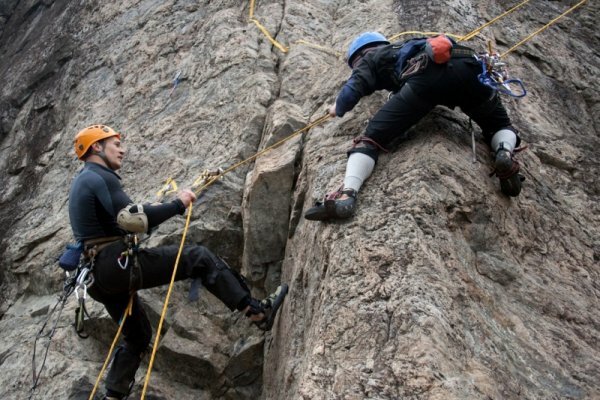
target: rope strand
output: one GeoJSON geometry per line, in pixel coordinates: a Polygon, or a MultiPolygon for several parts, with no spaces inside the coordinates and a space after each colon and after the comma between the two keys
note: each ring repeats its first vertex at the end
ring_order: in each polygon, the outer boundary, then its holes
{"type": "Polygon", "coordinates": [[[233,165],[225,170],[220,174],[212,178],[206,183],[196,190],[194,191],[197,195],[203,190],[209,186],[221,177],[230,172],[241,166],[254,160],[269,151],[279,146],[285,142],[291,140],[291,139],[317,125],[318,125],[331,118],[330,114],[327,114],[308,124],[304,127],[294,132],[288,136],[272,145],[256,153],[252,156],[245,159],[233,165]]]}
{"type": "Polygon", "coordinates": [[[494,18],[480,27],[467,34],[458,40],[461,41],[465,41],[469,40],[474,37],[482,30],[488,26],[496,22],[496,21],[513,12],[530,1],[531,0],[526,0],[521,3],[515,6],[498,16],[494,18]]]}
{"type": "Polygon", "coordinates": [[[147,388],[150,378],[155,356],[157,350],[161,332],[171,294],[179,264],[180,259],[185,243],[185,241],[191,218],[192,212],[192,203],[189,204],[188,213],[179,248],[173,269],[171,280],[168,289],[162,311],[158,326],[156,331],[156,335],[145,379],[141,396],[141,400],[145,399],[147,388]]]}
{"type": "Polygon", "coordinates": [[[584,4],[588,0],[582,0],[574,6],[570,8],[557,17],[553,19],[541,28],[529,35],[525,38],[513,46],[508,50],[500,55],[501,58],[513,51],[520,46],[555,23],[560,19],[584,4]]]}
{"type": "Polygon", "coordinates": [[[131,315],[132,311],[133,301],[135,294],[132,294],[130,298],[129,302],[125,310],[118,329],[114,338],[112,342],[107,356],[104,362],[100,372],[96,380],[93,388],[88,400],[93,400],[95,394],[98,388],[99,382],[105,371],[110,359],[110,357],[119,338],[126,319],[128,315],[131,315]]]}

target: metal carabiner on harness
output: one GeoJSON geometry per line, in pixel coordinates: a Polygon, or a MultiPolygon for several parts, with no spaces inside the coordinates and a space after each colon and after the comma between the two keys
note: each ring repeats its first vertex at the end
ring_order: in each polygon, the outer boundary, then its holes
{"type": "Polygon", "coordinates": [[[500,60],[500,56],[496,53],[483,53],[474,56],[476,60],[480,62],[482,67],[482,72],[478,76],[479,81],[483,84],[499,92],[513,97],[520,98],[525,96],[527,92],[523,83],[520,79],[509,79],[507,64],[501,61],[500,60]]]}
{"type": "Polygon", "coordinates": [[[77,276],[75,287],[75,295],[79,302],[81,298],[83,302],[87,299],[87,290],[94,282],[94,278],[91,273],[91,268],[85,265],[80,271],[77,276]],[[80,296],[80,290],[83,293],[80,296]]]}
{"type": "Polygon", "coordinates": [[[127,244],[127,249],[121,253],[117,260],[118,265],[121,269],[126,270],[129,264],[129,257],[132,256],[133,258],[139,249],[139,240],[137,234],[127,234],[124,239],[126,246],[127,244]],[[126,261],[122,262],[123,258],[126,261]]]}
{"type": "Polygon", "coordinates": [[[117,260],[117,262],[120,268],[124,270],[127,268],[129,260],[129,253],[130,252],[126,251],[122,253],[117,260]],[[125,258],[125,262],[123,263],[120,261],[124,258],[125,258]]]}
{"type": "Polygon", "coordinates": [[[92,264],[87,264],[78,271],[74,292],[78,303],[78,306],[75,312],[75,329],[77,334],[82,338],[86,338],[89,336],[83,333],[85,325],[83,325],[85,316],[88,315],[85,307],[85,303],[87,296],[88,287],[92,286],[94,282],[94,278],[91,272],[91,268],[92,264]]]}

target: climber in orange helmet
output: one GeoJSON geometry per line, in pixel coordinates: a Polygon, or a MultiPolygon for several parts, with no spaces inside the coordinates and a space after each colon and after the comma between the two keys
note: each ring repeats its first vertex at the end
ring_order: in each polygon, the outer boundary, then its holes
{"type": "MultiPolygon", "coordinates": [[[[142,356],[151,341],[152,329],[136,291],[164,285],[170,282],[178,252],[178,246],[139,247],[137,237],[170,218],[183,213],[196,198],[194,191],[181,190],[173,201],[159,204],[134,204],[123,190],[116,171],[120,168],[126,153],[121,141],[121,135],[106,125],[94,125],[84,129],[75,136],[74,145],[77,157],[86,163],[73,182],[69,196],[69,216],[75,239],[84,245],[84,257],[92,264],[93,284],[87,289],[91,297],[102,303],[115,322],[119,322],[129,301],[130,296],[134,296],[132,314],[126,318],[123,328],[124,341],[115,352],[110,370],[106,380],[106,400],[116,400],[124,398],[129,394],[142,356]]],[[[252,297],[244,278],[224,261],[205,247],[197,245],[184,246],[175,279],[198,278],[206,289],[222,301],[229,309],[241,311],[262,330],[271,330],[277,312],[288,290],[287,284],[283,284],[264,300],[258,300],[252,297]]]]}

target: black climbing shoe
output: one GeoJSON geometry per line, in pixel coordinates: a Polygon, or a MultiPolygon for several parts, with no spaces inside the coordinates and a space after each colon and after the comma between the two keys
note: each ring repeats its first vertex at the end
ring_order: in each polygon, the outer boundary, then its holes
{"type": "Polygon", "coordinates": [[[286,296],[288,292],[288,284],[282,284],[271,294],[260,302],[262,307],[262,311],[266,316],[260,321],[256,321],[254,322],[258,328],[262,330],[267,331],[271,330],[275,320],[278,311],[286,296]]]}
{"type": "Polygon", "coordinates": [[[323,202],[318,202],[312,207],[306,211],[304,218],[310,220],[319,220],[319,221],[331,219],[345,219],[349,218],[354,214],[356,203],[357,192],[352,189],[346,189],[327,194],[323,202]],[[339,199],[344,193],[348,198],[341,200],[339,199]]]}
{"type": "Polygon", "coordinates": [[[515,197],[519,195],[521,190],[522,182],[525,178],[519,174],[520,166],[518,162],[513,159],[511,152],[501,147],[496,153],[494,165],[495,169],[493,173],[499,178],[502,192],[506,195],[511,197],[515,197]]]}

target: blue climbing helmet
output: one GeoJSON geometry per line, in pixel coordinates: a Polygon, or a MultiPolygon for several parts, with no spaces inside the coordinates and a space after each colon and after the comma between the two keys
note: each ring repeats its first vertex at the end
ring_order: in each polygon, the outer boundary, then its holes
{"type": "Polygon", "coordinates": [[[385,36],[380,33],[376,32],[363,32],[353,40],[348,49],[346,58],[349,66],[352,68],[352,63],[353,59],[358,53],[358,52],[366,47],[370,47],[377,44],[389,44],[389,42],[385,36]]]}

